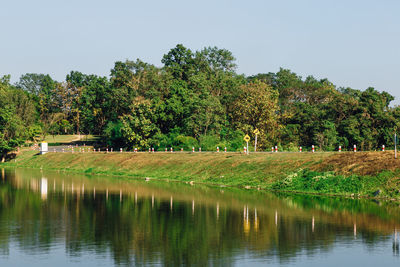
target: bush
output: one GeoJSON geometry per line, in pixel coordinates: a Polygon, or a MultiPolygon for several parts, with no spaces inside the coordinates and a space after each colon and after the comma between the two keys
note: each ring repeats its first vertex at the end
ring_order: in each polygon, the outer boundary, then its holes
{"type": "Polygon", "coordinates": [[[194,138],[190,136],[179,135],[174,139],[174,143],[178,145],[177,146],[184,149],[185,150],[192,150],[192,146],[193,147],[197,148],[199,145],[198,141],[194,138]]]}
{"type": "Polygon", "coordinates": [[[220,140],[218,136],[214,135],[203,135],[198,139],[200,139],[199,144],[203,151],[215,151],[218,145],[219,146],[220,144],[220,140]]]}
{"type": "Polygon", "coordinates": [[[123,138],[122,134],[121,129],[123,125],[121,121],[116,121],[118,122],[109,122],[106,127],[104,131],[104,137],[107,145],[115,147],[125,147],[126,145],[123,138]]]}
{"type": "Polygon", "coordinates": [[[272,185],[272,189],[277,189],[293,191],[313,192],[328,193],[359,193],[363,190],[364,186],[364,182],[361,176],[355,175],[347,177],[339,175],[336,175],[332,172],[323,172],[323,173],[307,170],[299,170],[298,172],[290,174],[288,176],[272,185]]]}
{"type": "Polygon", "coordinates": [[[242,150],[245,143],[243,139],[245,135],[242,131],[238,130],[228,134],[226,140],[230,140],[226,142],[227,144],[227,149],[230,151],[240,151],[242,150]]]}

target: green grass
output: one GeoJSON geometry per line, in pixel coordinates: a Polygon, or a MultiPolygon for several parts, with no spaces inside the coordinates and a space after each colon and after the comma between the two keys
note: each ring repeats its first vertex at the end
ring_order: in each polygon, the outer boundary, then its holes
{"type": "Polygon", "coordinates": [[[97,136],[89,135],[57,135],[53,136],[51,135],[47,135],[44,141],[48,142],[49,143],[70,143],[76,141],[95,141],[99,138],[97,136]]]}
{"type": "Polygon", "coordinates": [[[312,171],[308,169],[301,169],[296,172],[289,174],[283,179],[278,180],[272,184],[272,189],[277,190],[300,192],[331,194],[345,194],[358,196],[379,197],[383,196],[393,198],[400,198],[400,192],[398,189],[397,184],[392,184],[393,180],[397,180],[396,176],[399,174],[399,171],[395,172],[391,171],[383,171],[376,175],[369,175],[365,176],[354,174],[348,176],[337,174],[329,171],[323,172],[312,171]]]}
{"type": "Polygon", "coordinates": [[[77,135],[59,135],[51,136],[53,135],[50,135],[46,136],[44,141],[50,143],[71,143],[71,142],[80,140],[79,136],[77,135]]]}
{"type": "Polygon", "coordinates": [[[47,136],[46,136],[44,141],[50,144],[51,145],[56,145],[67,144],[75,142],[94,142],[98,140],[98,137],[93,135],[58,135],[52,136],[54,135],[49,135],[47,136]]]}
{"type": "MultiPolygon", "coordinates": [[[[338,154],[332,153],[263,153],[246,155],[239,153],[190,153],[186,152],[166,153],[79,153],[49,153],[45,155],[38,155],[33,151],[24,151],[16,159],[3,165],[5,166],[24,167],[66,171],[89,174],[115,175],[136,178],[150,177],[155,179],[179,181],[231,186],[248,187],[284,191],[344,195],[365,196],[372,197],[374,192],[380,190],[378,197],[400,198],[398,170],[380,171],[373,175],[366,175],[354,173],[343,174],[331,170],[331,163],[324,168],[324,162],[334,159],[337,161],[338,154]]],[[[347,160],[351,155],[343,156],[347,160]]],[[[364,155],[360,155],[361,160],[364,155]]]]}

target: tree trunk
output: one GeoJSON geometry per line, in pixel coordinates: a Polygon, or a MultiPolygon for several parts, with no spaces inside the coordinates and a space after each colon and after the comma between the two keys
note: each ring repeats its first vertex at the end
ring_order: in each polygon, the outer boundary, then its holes
{"type": "Polygon", "coordinates": [[[5,155],[1,155],[1,163],[4,163],[5,161],[5,157],[6,159],[5,155]]]}

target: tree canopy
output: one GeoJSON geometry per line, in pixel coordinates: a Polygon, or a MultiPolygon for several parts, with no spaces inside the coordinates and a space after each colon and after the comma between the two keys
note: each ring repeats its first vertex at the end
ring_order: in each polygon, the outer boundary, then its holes
{"type": "Polygon", "coordinates": [[[334,150],[340,145],[344,148],[357,144],[361,150],[374,150],[384,144],[388,146],[393,144],[392,135],[400,117],[400,108],[390,106],[395,97],[370,87],[365,90],[337,87],[327,79],[317,79],[311,76],[304,78],[287,69],[281,69],[276,73],[268,72],[246,77],[237,73],[235,57],[230,51],[209,46],[197,52],[179,44],[162,57],[160,67],[139,60],[116,61],[108,77],[84,74],[78,71],[71,71],[64,81],[55,81],[47,74],[25,73],[15,85],[10,84],[9,76],[4,76],[0,81],[0,155],[5,154],[24,142],[48,134],[64,134],[79,133],[100,135],[105,146],[146,149],[151,146],[162,150],[166,147],[177,146],[189,149],[193,146],[200,146],[206,150],[215,150],[216,146],[226,146],[230,150],[237,150],[243,147],[243,136],[248,133],[252,136],[256,128],[260,131],[259,140],[260,149],[268,149],[275,144],[286,150],[297,150],[299,146],[308,147],[314,145],[321,150],[334,150]]]}

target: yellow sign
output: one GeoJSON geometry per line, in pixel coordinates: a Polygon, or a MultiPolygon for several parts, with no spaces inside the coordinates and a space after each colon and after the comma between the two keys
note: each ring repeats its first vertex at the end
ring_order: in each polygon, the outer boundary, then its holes
{"type": "Polygon", "coordinates": [[[246,136],[244,138],[245,141],[248,142],[250,141],[250,139],[249,135],[246,134],[246,136]]]}
{"type": "Polygon", "coordinates": [[[257,129],[256,129],[252,132],[256,135],[260,134],[260,131],[257,129]]]}

